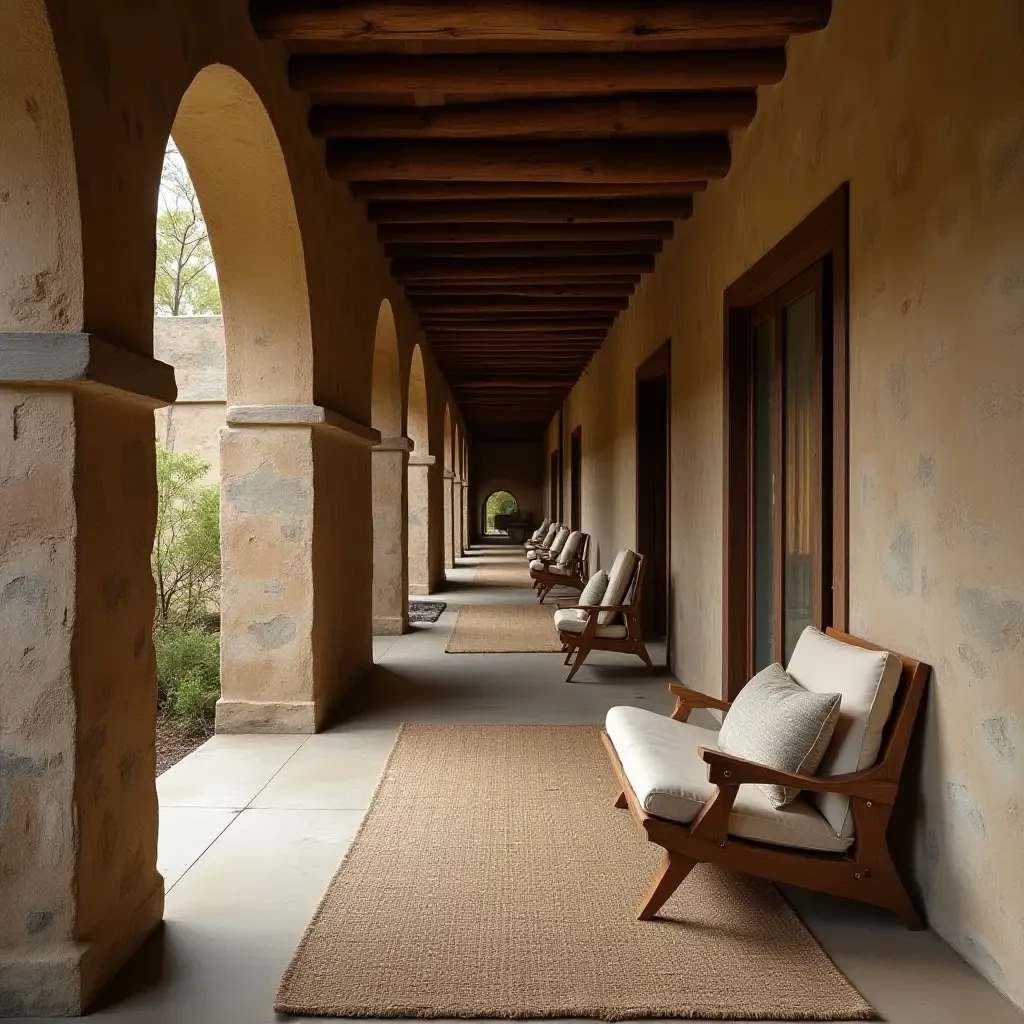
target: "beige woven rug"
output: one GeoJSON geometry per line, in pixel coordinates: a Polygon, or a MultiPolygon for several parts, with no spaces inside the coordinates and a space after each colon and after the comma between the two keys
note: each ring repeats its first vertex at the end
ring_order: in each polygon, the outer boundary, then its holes
{"type": "Polygon", "coordinates": [[[282,980],[275,1006],[283,1013],[364,1017],[587,1017],[611,1020],[653,1017],[712,1019],[835,1020],[870,1019],[872,1012],[770,884],[699,865],[652,923],[635,921],[635,910],[653,875],[660,851],[646,842],[627,811],[613,808],[617,788],[595,726],[403,726],[364,822],[282,980]]]}
{"type": "Polygon", "coordinates": [[[486,562],[477,566],[472,581],[475,586],[500,587],[530,587],[532,582],[528,565],[525,561],[524,556],[518,556],[515,560],[486,562]]]}
{"type": "Polygon", "coordinates": [[[553,621],[554,607],[550,604],[540,605],[534,600],[532,604],[514,605],[462,605],[458,611],[445,652],[455,654],[478,653],[556,653],[562,650],[553,621]]]}

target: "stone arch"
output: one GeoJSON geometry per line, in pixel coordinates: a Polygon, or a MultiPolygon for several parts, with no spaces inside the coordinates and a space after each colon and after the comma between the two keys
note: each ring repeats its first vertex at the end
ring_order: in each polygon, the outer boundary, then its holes
{"type": "Polygon", "coordinates": [[[453,419],[450,404],[446,403],[444,415],[443,440],[444,519],[444,552],[446,569],[454,568],[455,562],[454,529],[455,516],[454,511],[454,476],[453,419]]]}
{"type": "Polygon", "coordinates": [[[378,635],[402,634],[408,627],[408,561],[406,552],[408,532],[406,509],[407,495],[406,464],[409,443],[402,435],[403,409],[398,341],[393,310],[386,297],[380,304],[374,339],[371,402],[371,425],[381,433],[381,443],[374,449],[372,467],[373,528],[374,533],[373,586],[373,632],[378,635]]]}
{"type": "Polygon", "coordinates": [[[428,595],[431,589],[430,550],[430,488],[431,466],[436,462],[430,452],[429,435],[429,411],[425,372],[421,347],[417,344],[413,350],[410,365],[407,404],[407,432],[413,447],[408,466],[408,565],[409,593],[416,595],[428,595]]]}
{"type": "Polygon", "coordinates": [[[170,135],[189,171],[208,229],[218,277],[224,326],[226,426],[220,432],[222,582],[221,601],[221,698],[217,706],[217,731],[312,731],[323,712],[316,702],[312,542],[313,520],[313,368],[310,308],[304,249],[290,176],[274,123],[255,89],[239,71],[222,64],[209,64],[196,75],[180,100],[170,135]]]}
{"type": "Polygon", "coordinates": [[[182,97],[170,133],[188,167],[206,219],[217,268],[224,315],[228,406],[312,403],[312,353],[310,312],[304,251],[290,177],[274,125],[257,92],[243,75],[226,65],[213,64],[198,73],[182,97]]]}

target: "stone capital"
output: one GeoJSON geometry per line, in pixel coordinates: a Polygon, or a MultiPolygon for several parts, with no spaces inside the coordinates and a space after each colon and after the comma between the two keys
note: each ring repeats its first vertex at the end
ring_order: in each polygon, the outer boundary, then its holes
{"type": "Polygon", "coordinates": [[[355,443],[368,446],[378,445],[381,440],[379,431],[352,420],[331,409],[321,406],[309,404],[272,404],[268,405],[236,405],[228,407],[226,421],[228,426],[244,428],[264,426],[284,427],[291,426],[301,426],[334,430],[355,443]]]}
{"type": "Polygon", "coordinates": [[[429,467],[436,464],[436,457],[428,454],[416,454],[414,453],[410,455],[408,462],[409,466],[429,467]]]}
{"type": "Polygon", "coordinates": [[[398,436],[394,437],[382,437],[380,443],[374,445],[373,450],[375,453],[382,452],[412,452],[414,449],[414,443],[410,438],[403,436],[398,436]]]}
{"type": "Polygon", "coordinates": [[[173,367],[152,357],[122,348],[89,333],[68,332],[64,333],[0,333],[0,385],[63,388],[80,390],[154,409],[172,404],[176,400],[177,392],[173,367]]]}
{"type": "Polygon", "coordinates": [[[453,471],[446,468],[443,472],[443,476],[445,480],[455,481],[455,475],[453,471]]]}

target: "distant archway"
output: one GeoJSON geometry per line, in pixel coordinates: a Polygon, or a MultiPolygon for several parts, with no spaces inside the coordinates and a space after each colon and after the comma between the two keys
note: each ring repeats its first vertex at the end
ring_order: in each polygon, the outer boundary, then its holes
{"type": "Polygon", "coordinates": [[[417,344],[412,353],[409,376],[407,408],[407,434],[413,446],[408,465],[408,589],[410,594],[423,596],[429,594],[431,589],[430,554],[430,487],[431,467],[435,461],[430,451],[429,434],[428,399],[421,347],[417,344]]]}
{"type": "Polygon", "coordinates": [[[380,432],[383,441],[373,452],[372,483],[374,545],[373,578],[373,632],[378,635],[396,635],[406,631],[408,624],[408,569],[405,549],[408,530],[405,511],[406,497],[406,446],[402,431],[402,403],[399,352],[394,316],[390,302],[385,298],[380,305],[375,333],[371,406],[372,426],[380,432]]]}
{"type": "Polygon", "coordinates": [[[484,502],[483,513],[484,537],[508,536],[508,530],[498,525],[500,516],[517,516],[519,512],[518,500],[508,490],[498,490],[491,493],[484,502]]]}

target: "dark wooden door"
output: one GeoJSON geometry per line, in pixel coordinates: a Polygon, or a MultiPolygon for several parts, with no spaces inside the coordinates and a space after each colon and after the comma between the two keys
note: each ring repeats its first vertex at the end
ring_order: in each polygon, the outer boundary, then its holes
{"type": "Polygon", "coordinates": [[[572,433],[570,440],[570,530],[582,530],[582,448],[581,427],[577,427],[572,433]]]}
{"type": "Polygon", "coordinates": [[[670,569],[669,476],[670,399],[669,388],[668,342],[638,370],[636,385],[637,497],[637,547],[646,557],[643,600],[644,633],[651,637],[668,636],[670,569]]]}

